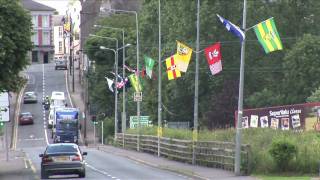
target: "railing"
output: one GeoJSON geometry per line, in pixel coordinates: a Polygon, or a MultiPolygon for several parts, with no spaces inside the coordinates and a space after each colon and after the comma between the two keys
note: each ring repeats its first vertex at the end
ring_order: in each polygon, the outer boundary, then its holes
{"type": "MultiPolygon", "coordinates": [[[[195,144],[195,163],[198,165],[219,168],[231,171],[234,171],[235,148],[235,144],[230,142],[206,141],[197,141],[195,144]]],[[[163,157],[174,160],[188,163],[192,163],[193,148],[192,147],[193,142],[190,140],[181,140],[161,137],[160,140],[160,155],[163,157]]],[[[158,137],[156,136],[140,135],[140,151],[153,154],[158,154],[158,137]]],[[[137,150],[137,135],[131,134],[117,134],[117,138],[116,144],[117,146],[127,148],[125,149],[137,150]]],[[[249,145],[242,145],[241,150],[241,170],[242,174],[250,174],[251,168],[251,149],[249,145]]]]}

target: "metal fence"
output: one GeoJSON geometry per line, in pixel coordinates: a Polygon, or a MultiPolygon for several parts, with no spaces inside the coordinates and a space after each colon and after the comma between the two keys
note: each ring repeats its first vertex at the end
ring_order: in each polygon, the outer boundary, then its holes
{"type": "MultiPolygon", "coordinates": [[[[207,141],[196,141],[195,144],[195,164],[198,165],[218,168],[227,170],[234,171],[235,149],[235,144],[229,142],[207,141]]],[[[169,138],[161,137],[160,140],[160,156],[173,160],[189,163],[192,163],[193,155],[193,147],[192,149],[193,142],[190,140],[181,140],[169,138]]],[[[139,144],[140,151],[157,155],[158,153],[158,136],[141,135],[140,138],[140,146],[139,144]]],[[[137,150],[137,140],[138,136],[133,134],[122,134],[118,133],[116,140],[116,145],[124,148],[133,150],[137,150]]],[[[242,145],[241,150],[241,173],[245,175],[250,174],[251,170],[251,149],[249,145],[242,145]]]]}

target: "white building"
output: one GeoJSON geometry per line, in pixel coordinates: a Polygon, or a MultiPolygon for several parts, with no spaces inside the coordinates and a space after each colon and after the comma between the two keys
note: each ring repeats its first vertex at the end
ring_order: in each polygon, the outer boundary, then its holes
{"type": "Polygon", "coordinates": [[[63,24],[62,20],[64,16],[62,15],[53,15],[53,28],[54,28],[53,32],[54,48],[54,55],[57,56],[61,56],[65,54],[66,53],[65,50],[66,50],[65,45],[64,39],[63,24]]]}

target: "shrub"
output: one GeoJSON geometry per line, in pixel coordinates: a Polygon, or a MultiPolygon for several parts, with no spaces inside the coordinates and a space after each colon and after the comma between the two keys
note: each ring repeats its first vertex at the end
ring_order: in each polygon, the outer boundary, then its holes
{"type": "Polygon", "coordinates": [[[284,171],[288,165],[289,161],[293,159],[296,156],[297,152],[297,148],[294,144],[289,141],[285,139],[281,139],[279,140],[275,140],[272,144],[270,149],[269,152],[273,158],[276,163],[276,164],[280,171],[284,171]]]}

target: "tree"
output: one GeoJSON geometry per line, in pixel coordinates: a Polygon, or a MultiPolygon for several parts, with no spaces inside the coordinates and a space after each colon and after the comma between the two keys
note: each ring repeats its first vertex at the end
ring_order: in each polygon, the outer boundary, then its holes
{"type": "Polygon", "coordinates": [[[283,81],[281,90],[285,97],[284,101],[288,104],[291,103],[298,103],[305,102],[308,97],[320,86],[320,81],[318,78],[318,74],[320,74],[320,69],[318,68],[320,65],[319,56],[320,58],[319,50],[320,52],[320,37],[308,34],[306,34],[295,44],[292,50],[288,53],[284,59],[285,77],[283,81]]]}
{"type": "Polygon", "coordinates": [[[25,68],[29,61],[26,57],[28,51],[32,49],[31,36],[31,32],[32,26],[31,21],[31,17],[23,8],[19,3],[19,0],[1,0],[0,3],[0,62],[1,66],[0,71],[0,91],[6,90],[11,91],[17,91],[24,81],[19,75],[20,71],[21,71],[25,68]]]}

